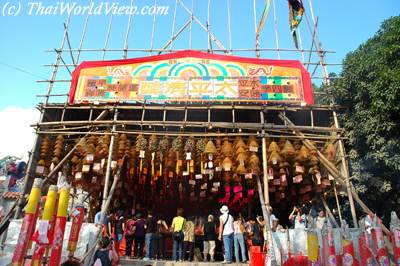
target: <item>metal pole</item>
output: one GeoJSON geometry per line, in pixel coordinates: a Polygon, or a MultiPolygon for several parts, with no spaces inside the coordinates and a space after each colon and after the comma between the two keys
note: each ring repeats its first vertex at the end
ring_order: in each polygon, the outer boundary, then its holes
{"type": "MultiPolygon", "coordinates": [[[[108,189],[110,180],[111,172],[111,165],[113,150],[115,139],[116,124],[114,124],[112,128],[112,133],[109,147],[109,151],[108,155],[106,172],[105,183],[103,193],[102,205],[101,212],[100,221],[101,225],[103,223],[106,210],[106,203],[108,195],[108,189]]],[[[117,119],[118,113],[118,109],[115,109],[114,118],[114,123],[117,119]]]]}
{"type": "MultiPolygon", "coordinates": [[[[351,210],[352,217],[354,228],[358,228],[357,216],[356,213],[353,196],[351,189],[349,178],[349,172],[345,156],[345,151],[342,139],[340,138],[339,138],[338,142],[339,150],[339,155],[341,158],[341,172],[344,177],[345,177],[345,181],[348,197],[351,210]]],[[[333,111],[334,123],[336,128],[339,128],[339,124],[336,111],[333,111]]],[[[342,135],[339,131],[338,133],[337,133],[339,137],[342,135]]]]}

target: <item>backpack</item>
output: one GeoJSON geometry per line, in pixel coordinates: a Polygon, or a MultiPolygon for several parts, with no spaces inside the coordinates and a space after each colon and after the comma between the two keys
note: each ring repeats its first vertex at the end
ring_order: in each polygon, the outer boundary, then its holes
{"type": "Polygon", "coordinates": [[[136,229],[135,222],[132,220],[128,220],[127,222],[126,235],[129,236],[133,236],[135,233],[136,229]]]}

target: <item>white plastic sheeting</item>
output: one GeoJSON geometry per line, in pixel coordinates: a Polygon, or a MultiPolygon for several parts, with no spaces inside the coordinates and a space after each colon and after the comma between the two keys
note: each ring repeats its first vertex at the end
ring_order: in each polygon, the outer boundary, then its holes
{"type": "MultiPolygon", "coordinates": [[[[19,236],[20,228],[22,223],[22,219],[18,219],[16,220],[12,220],[9,226],[6,240],[4,244],[4,249],[3,254],[0,254],[0,265],[6,265],[11,263],[11,259],[19,236]]],[[[95,243],[99,228],[94,224],[88,223],[83,223],[79,236],[77,248],[74,256],[79,258],[83,256],[91,246],[95,243]]],[[[65,231],[64,236],[63,246],[62,261],[64,261],[68,254],[67,248],[71,225],[71,222],[67,222],[65,231]]],[[[29,250],[28,255],[32,254],[33,250],[33,247],[29,250]]]]}

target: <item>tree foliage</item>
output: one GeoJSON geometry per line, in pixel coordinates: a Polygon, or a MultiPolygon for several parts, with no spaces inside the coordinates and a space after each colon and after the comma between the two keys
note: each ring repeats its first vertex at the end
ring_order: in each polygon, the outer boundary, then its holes
{"type": "Polygon", "coordinates": [[[347,143],[347,149],[350,156],[351,175],[355,184],[361,195],[370,207],[379,214],[387,221],[391,210],[395,210],[399,215],[400,197],[400,68],[400,15],[384,21],[377,33],[354,51],[347,55],[343,63],[343,69],[339,79],[333,80],[329,89],[336,103],[346,107],[340,118],[342,125],[346,130],[347,143]]]}

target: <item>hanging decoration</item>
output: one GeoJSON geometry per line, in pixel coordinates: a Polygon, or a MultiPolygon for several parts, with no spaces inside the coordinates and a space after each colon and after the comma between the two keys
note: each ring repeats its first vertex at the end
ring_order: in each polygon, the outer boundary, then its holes
{"type": "Polygon", "coordinates": [[[163,172],[163,166],[164,158],[167,154],[167,153],[169,146],[169,141],[167,136],[164,136],[160,141],[159,145],[160,153],[160,167],[159,165],[160,176],[163,172]]]}
{"type": "Polygon", "coordinates": [[[289,12],[289,17],[290,27],[295,47],[298,49],[298,45],[297,32],[296,32],[301,21],[303,16],[304,11],[304,7],[302,1],[303,0],[288,0],[289,12]]]}
{"type": "MultiPolygon", "coordinates": [[[[266,4],[264,8],[262,16],[259,24],[257,28],[256,35],[256,50],[259,46],[259,36],[264,25],[269,11],[270,5],[271,0],[266,0],[266,4]]],[[[257,49],[257,58],[258,57],[260,57],[260,52],[257,49]]]]}
{"type": "Polygon", "coordinates": [[[151,173],[153,177],[155,174],[155,154],[158,148],[158,140],[156,135],[151,135],[149,139],[149,145],[148,149],[151,155],[151,173]]]}

